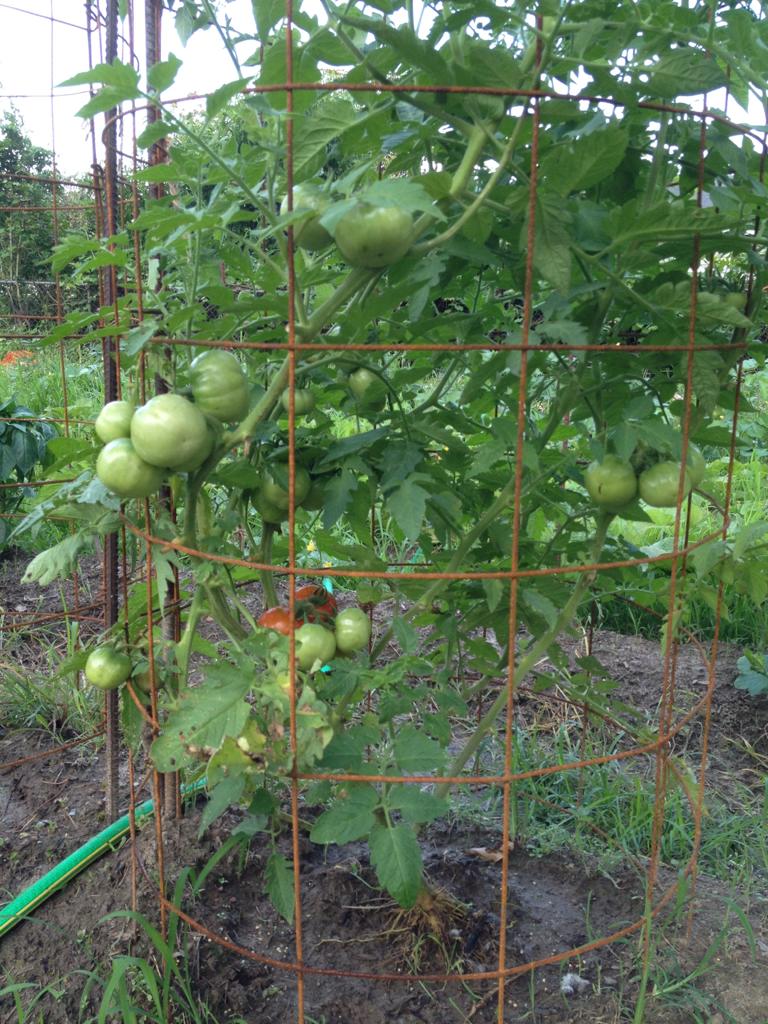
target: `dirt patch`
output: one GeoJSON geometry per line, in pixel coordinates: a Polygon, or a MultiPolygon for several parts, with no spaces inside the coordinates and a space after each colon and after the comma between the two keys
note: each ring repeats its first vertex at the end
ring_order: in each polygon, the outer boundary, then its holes
{"type": "MultiPolygon", "coordinates": [[[[395,974],[494,970],[498,962],[500,866],[469,852],[475,847],[498,849],[498,833],[451,821],[429,829],[421,840],[430,885],[441,895],[430,927],[422,930],[414,917],[403,917],[377,889],[364,844],[323,848],[301,841],[303,950],[305,962],[321,968],[395,974]]],[[[89,868],[2,940],[0,960],[6,980],[47,983],[62,979],[63,996],[43,1002],[45,1024],[70,1024],[78,1019],[83,969],[106,974],[114,956],[131,951],[147,955],[146,943],[133,937],[127,920],[101,921],[105,914],[130,905],[131,853],[127,844],[89,868]]],[[[624,927],[642,914],[643,879],[628,865],[603,875],[596,864],[560,853],[538,860],[520,848],[511,854],[508,890],[507,963],[514,964],[547,957],[624,927]]],[[[0,886],[5,894],[15,894],[104,826],[103,757],[90,746],[0,775],[0,810],[5,824],[0,862],[0,886]]],[[[689,985],[673,986],[695,968],[722,927],[728,892],[706,878],[701,880],[691,943],[685,944],[681,928],[669,922],[659,931],[657,984],[666,979],[672,992],[662,1004],[652,999],[645,1019],[652,1024],[723,1020],[746,1024],[765,1024],[768,997],[766,893],[751,895],[758,962],[735,918],[726,942],[698,987],[706,993],[707,1016],[697,1016],[693,1004],[676,1006],[672,994],[689,995],[689,985]]],[[[332,1024],[462,1024],[467,1021],[491,1024],[498,1019],[496,982],[427,983],[307,976],[304,989],[306,1019],[332,1024]]],[[[506,988],[505,1021],[556,1024],[619,1021],[632,1004],[638,981],[637,941],[630,939],[511,982],[506,988]],[[587,983],[579,995],[562,994],[563,974],[571,970],[587,983]]],[[[188,894],[184,908],[215,932],[256,953],[291,962],[295,956],[295,935],[264,896],[264,871],[272,846],[257,836],[245,859],[231,853],[216,866],[199,895],[188,894]]],[[[296,976],[220,948],[192,932],[187,946],[193,986],[224,1022],[238,1015],[249,1024],[289,1024],[296,1019],[296,976]]],[[[227,837],[240,816],[232,811],[198,841],[199,807],[179,823],[168,823],[164,845],[166,875],[170,887],[186,864],[199,872],[227,837]]],[[[156,921],[156,856],[153,829],[144,827],[137,842],[139,909],[156,921]]],[[[0,740],[0,763],[45,745],[45,739],[18,735],[0,740]]],[[[282,836],[278,847],[290,857],[289,836],[282,836]]],[[[662,885],[674,878],[665,871],[662,885]]]]}

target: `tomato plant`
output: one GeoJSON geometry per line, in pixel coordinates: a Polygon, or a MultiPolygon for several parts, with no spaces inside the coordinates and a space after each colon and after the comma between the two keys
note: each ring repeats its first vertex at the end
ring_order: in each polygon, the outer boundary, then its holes
{"type": "Polygon", "coordinates": [[[231,352],[221,349],[212,349],[197,356],[190,365],[189,373],[195,405],[204,413],[226,423],[240,421],[248,411],[249,403],[249,390],[247,381],[238,358],[231,352]]]}
{"type": "Polygon", "coordinates": [[[342,611],[336,616],[334,628],[337,649],[343,653],[355,652],[366,647],[371,635],[371,626],[369,618],[363,610],[358,608],[350,608],[342,611]]]}
{"type": "Polygon", "coordinates": [[[410,247],[413,224],[411,216],[407,212],[395,207],[374,207],[361,203],[352,208],[337,224],[334,237],[342,256],[351,266],[367,268],[381,268],[397,263],[406,253],[410,247]]]}
{"type": "Polygon", "coordinates": [[[292,622],[289,609],[281,607],[273,607],[264,612],[258,620],[258,625],[264,628],[273,630],[287,637],[292,631],[292,622]]]}
{"type": "Polygon", "coordinates": [[[105,444],[117,439],[130,437],[130,425],[134,410],[133,404],[124,400],[111,401],[103,406],[95,421],[94,429],[99,439],[105,444]]]}
{"type": "MultiPolygon", "coordinates": [[[[305,415],[312,411],[315,407],[315,399],[313,393],[310,389],[296,389],[294,392],[294,409],[296,415],[305,415]]],[[[289,409],[290,397],[290,391],[286,388],[281,397],[281,402],[286,413],[289,409]]]]}
{"type": "Polygon", "coordinates": [[[138,498],[147,498],[159,490],[165,475],[162,469],[146,462],[139,456],[130,438],[120,437],[105,445],[99,454],[96,464],[96,474],[106,488],[123,499],[138,498]]]}
{"type": "Polygon", "coordinates": [[[349,387],[357,403],[364,411],[379,412],[384,409],[386,402],[386,389],[380,377],[365,367],[360,367],[349,375],[349,387]]]}
{"type": "Polygon", "coordinates": [[[167,393],[156,396],[137,409],[131,421],[131,441],[137,454],[150,465],[185,472],[196,470],[211,452],[213,439],[205,417],[198,408],[182,396],[174,393],[167,393]]]}
{"type": "Polygon", "coordinates": [[[89,654],[84,668],[86,679],[93,685],[104,690],[116,689],[129,678],[132,670],[132,664],[130,658],[111,645],[105,644],[94,648],[89,654]]]}
{"type": "MultiPolygon", "coordinates": [[[[677,506],[681,468],[681,463],[665,461],[658,463],[643,471],[639,478],[639,493],[642,500],[653,507],[673,507],[677,506]]],[[[692,485],[691,476],[687,468],[684,475],[683,498],[690,492],[692,485]]]]}
{"type": "Polygon", "coordinates": [[[319,663],[324,664],[332,659],[336,651],[336,640],[333,632],[318,623],[305,623],[298,627],[295,633],[296,643],[296,656],[299,667],[306,671],[311,669],[319,663]]]}
{"type": "MultiPolygon", "coordinates": [[[[330,199],[321,192],[318,188],[307,183],[293,186],[293,212],[301,217],[295,224],[293,232],[295,244],[300,247],[309,251],[313,251],[325,248],[331,243],[332,238],[328,231],[320,224],[320,217],[330,204],[330,199]]],[[[281,203],[280,211],[283,216],[288,213],[288,197],[286,196],[281,203]]]]}
{"type": "Polygon", "coordinates": [[[593,461],[587,468],[584,475],[585,487],[592,500],[599,506],[610,512],[616,512],[633,500],[637,494],[638,484],[635,472],[630,464],[614,455],[608,454],[600,461],[593,461]]]}
{"type": "MultiPolygon", "coordinates": [[[[178,206],[151,201],[130,229],[163,264],[162,287],[151,303],[168,347],[132,333],[122,368],[125,393],[136,386],[138,359],[171,390],[136,410],[116,452],[151,463],[153,478],[130,488],[146,493],[170,470],[176,520],[153,502],[154,553],[165,574],[178,569],[189,593],[181,639],[156,641],[180,695],[164,712],[152,756],[162,772],[204,767],[215,800],[249,805],[261,785],[279,801],[294,763],[289,695],[296,699],[294,754],[302,769],[376,775],[463,774],[503,719],[509,691],[548,659],[559,671],[537,677],[537,689],[556,685],[580,707],[608,714],[634,739],[639,727],[604,687],[576,680],[560,638],[619,584],[611,572],[575,570],[638,558],[623,528],[649,514],[635,502],[669,508],[678,500],[682,422],[689,437],[684,493],[732,441],[735,371],[746,355],[765,360],[756,338],[763,292],[753,215],[762,205],[760,147],[721,117],[708,124],[703,179],[717,202],[703,206],[698,193],[701,119],[672,103],[680,95],[694,108],[720,87],[762,90],[741,50],[750,33],[731,26],[748,11],[716,3],[717,54],[704,19],[671,3],[655,21],[644,5],[618,5],[607,22],[596,3],[549,6],[542,31],[515,5],[497,5],[481,31],[472,5],[440,5],[421,29],[397,1],[384,18],[362,4],[328,5],[321,25],[307,15],[302,22],[301,81],[289,120],[282,93],[285,24],[257,3],[259,26],[244,26],[241,39],[264,47],[264,62],[248,71],[271,86],[260,97],[237,96],[202,126],[153,93],[142,100],[160,105],[170,141],[164,176],[174,187],[178,206]],[[278,603],[266,564],[294,574],[327,561],[354,580],[361,604],[383,607],[375,640],[361,607],[342,610],[317,587],[297,589],[297,624],[278,603]],[[362,89],[351,99],[325,88],[324,54],[345,67],[344,82],[367,82],[374,66],[398,82],[398,90],[362,89]],[[238,357],[218,349],[198,355],[185,377],[184,346],[167,355],[180,331],[203,349],[214,338],[248,346],[246,389],[238,357]],[[294,135],[294,252],[288,252],[284,190],[289,122],[294,135]],[[514,96],[472,98],[408,87],[433,83],[514,91],[514,96]],[[514,540],[520,572],[515,610],[522,643],[510,636],[509,570],[514,540]],[[296,516],[288,530],[288,449],[294,456],[296,516]],[[330,674],[312,676],[312,668],[370,645],[370,656],[335,660],[330,674]],[[195,630],[204,615],[216,622],[216,641],[203,641],[195,630]],[[299,672],[290,679],[287,654],[293,625],[299,672]],[[289,437],[285,417],[292,380],[297,418],[289,437]],[[537,119],[519,96],[540,88],[537,119]],[[254,625],[250,589],[267,613],[254,625]],[[189,685],[193,653],[204,685],[189,685]],[[535,198],[529,192],[531,164],[538,166],[535,198]],[[675,354],[692,332],[693,351],[675,354]],[[475,720],[478,693],[488,697],[475,720]],[[722,264],[733,281],[717,281],[722,264]]],[[[447,811],[450,787],[437,780],[433,792],[403,799],[396,786],[368,785],[354,837],[367,839],[381,884],[404,905],[414,904],[423,881],[415,827],[447,811]]],[[[767,599],[768,566],[759,546],[729,536],[697,562],[699,591],[730,576],[760,605],[767,599]]],[[[95,451],[82,455],[83,480],[42,501],[51,513],[78,507],[77,529],[89,540],[118,523],[114,501],[90,486],[95,451]]],[[[312,838],[331,843],[348,812],[350,793],[329,783],[312,838]]],[[[33,573],[72,571],[70,548],[42,560],[33,573]]],[[[87,273],[81,243],[64,243],[56,258],[87,273]]],[[[648,599],[663,616],[670,591],[660,574],[648,599]]],[[[135,251],[122,236],[109,244],[129,267],[135,251]]],[[[119,309],[130,332],[138,315],[127,293],[119,309]]],[[[115,105],[115,71],[95,102],[115,105]]],[[[140,533],[145,521],[133,507],[124,514],[140,533]]],[[[131,616],[143,606],[137,590],[129,602],[131,616]]]]}
{"type": "Polygon", "coordinates": [[[337,610],[337,602],[335,596],[322,585],[311,583],[298,588],[295,593],[295,597],[297,604],[297,617],[302,618],[309,622],[314,621],[315,617],[322,619],[335,617],[337,610]]]}

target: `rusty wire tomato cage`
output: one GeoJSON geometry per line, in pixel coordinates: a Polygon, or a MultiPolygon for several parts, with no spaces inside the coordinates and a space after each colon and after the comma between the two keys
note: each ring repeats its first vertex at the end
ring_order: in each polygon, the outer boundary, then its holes
{"type": "MultiPolygon", "coordinates": [[[[156,906],[163,932],[172,913],[209,941],[237,955],[295,976],[297,1024],[305,1023],[305,978],[315,976],[345,977],[385,983],[496,982],[499,1024],[505,1020],[505,982],[544,966],[569,961],[643,931],[645,925],[675,899],[681,883],[659,886],[660,853],[668,776],[675,770],[669,758],[671,740],[697,717],[704,723],[697,787],[685,789],[694,822],[690,856],[680,875],[695,886],[701,841],[708,744],[723,592],[723,582],[718,587],[714,634],[708,647],[689,634],[707,670],[707,689],[686,713],[673,717],[679,642],[670,630],[664,645],[659,728],[653,740],[631,749],[525,771],[513,771],[512,737],[517,695],[514,644],[510,644],[503,771],[496,774],[463,774],[453,778],[428,774],[406,776],[292,771],[283,778],[289,782],[295,916],[295,956],[281,959],[248,948],[215,931],[167,899],[163,843],[169,820],[181,814],[179,778],[150,770],[154,799],[158,886],[156,906]],[[519,781],[647,756],[655,758],[655,804],[649,857],[644,866],[647,913],[612,933],[528,963],[510,963],[507,939],[510,850],[507,841],[501,844],[497,967],[493,970],[425,973],[354,971],[321,964],[304,955],[299,810],[301,785],[313,781],[425,784],[436,782],[499,787],[503,795],[502,836],[510,833],[511,789],[519,781]]],[[[528,357],[531,351],[592,352],[604,359],[656,352],[687,354],[687,398],[682,423],[683,445],[687,445],[691,421],[691,396],[700,242],[695,236],[691,266],[691,311],[687,337],[669,345],[540,344],[531,338],[539,145],[542,99],[628,106],[609,97],[564,95],[547,91],[455,86],[438,83],[416,86],[377,81],[308,83],[294,81],[294,4],[286,0],[286,82],[243,87],[242,93],[284,93],[286,98],[286,168],[289,211],[292,207],[294,140],[302,125],[293,118],[295,92],[475,94],[515,98],[532,122],[528,201],[528,227],[521,341],[517,344],[481,343],[348,344],[329,338],[320,343],[302,341],[294,316],[296,285],[292,226],[288,228],[288,317],[285,343],[157,336],[150,343],[171,352],[175,345],[286,353],[290,399],[288,411],[289,472],[288,565],[276,565],[195,550],[156,535],[152,504],[144,502],[143,528],[124,515],[121,533],[110,536],[104,547],[101,601],[81,603],[77,577],[74,581],[75,604],[61,614],[113,628],[127,612],[128,578],[125,543],[130,535],[144,547],[150,667],[153,663],[153,625],[161,618],[152,591],[155,548],[171,549],[188,556],[288,577],[291,615],[295,610],[297,577],[318,576],[391,580],[499,580],[509,585],[509,636],[518,635],[518,586],[523,579],[557,575],[573,577],[619,568],[666,562],[671,568],[668,610],[672,612],[690,552],[714,539],[725,538],[729,520],[742,368],[738,363],[728,474],[721,527],[696,543],[689,541],[690,498],[676,505],[672,552],[665,555],[526,570],[520,566],[519,534],[523,465],[522,455],[528,357]],[[509,569],[503,571],[442,573],[394,562],[383,572],[327,568],[314,570],[297,564],[295,526],[296,417],[294,403],[298,359],[302,353],[371,351],[515,351],[520,353],[514,508],[509,569]]],[[[93,194],[94,226],[99,237],[110,237],[140,212],[140,198],[132,173],[139,169],[136,140],[140,119],[157,120],[158,109],[133,107],[107,112],[103,125],[93,125],[93,181],[89,184],[65,182],[57,174],[36,180],[51,186],[54,237],[58,240],[57,187],[66,183],[93,194]],[[104,157],[97,161],[97,139],[104,157]]],[[[144,0],[146,40],[142,51],[135,36],[136,0],[127,4],[127,37],[119,36],[117,0],[87,0],[85,25],[89,64],[120,58],[149,68],[161,60],[162,0],[144,0]]],[[[123,283],[132,285],[137,297],[136,323],[145,319],[141,274],[123,282],[114,266],[100,272],[100,307],[114,310],[115,333],[103,341],[105,402],[120,397],[120,342],[118,300],[123,283]]],[[[114,820],[119,806],[118,771],[121,763],[116,692],[105,696],[106,768],[107,813],[114,820]]],[[[749,135],[721,114],[669,104],[635,103],[647,111],[676,113],[699,121],[697,205],[702,206],[707,127],[714,120],[749,135]]],[[[142,784],[135,783],[136,766],[128,753],[129,804],[132,821],[131,904],[137,908],[136,809],[142,784]]],[[[129,685],[127,691],[156,735],[160,728],[154,672],[151,667],[151,710],[146,712],[129,685]]],[[[170,586],[165,612],[177,637],[183,608],[176,579],[170,586]]],[[[66,346],[74,337],[58,341],[65,400],[63,431],[89,423],[69,417],[66,388],[66,346]]],[[[142,355],[138,370],[141,398],[166,387],[163,381],[149,379],[142,355]]],[[[55,312],[39,316],[40,322],[64,322],[61,279],[55,275],[55,312]]],[[[296,688],[290,685],[290,737],[294,765],[297,755],[296,688]]],[[[1,770],[56,754],[92,736],[2,766],[1,770]]],[[[4,628],[31,627],[53,619],[50,613],[5,623],[4,628]]],[[[162,139],[150,148],[149,165],[164,161],[167,150],[162,139]]],[[[296,679],[295,640],[290,638],[290,679],[296,679]]],[[[172,496],[167,492],[159,498],[162,510],[173,514],[172,496]]],[[[0,341],[40,336],[13,332],[0,336],[0,341]]],[[[135,264],[141,266],[140,238],[134,232],[135,264]]],[[[644,963],[650,955],[648,930],[643,935],[644,963]]],[[[696,351],[718,350],[725,345],[696,345],[696,351]]],[[[162,185],[152,184],[151,197],[162,197],[162,185]]],[[[44,486],[52,480],[2,486],[44,486]]],[[[169,102],[182,103],[202,98],[191,96],[169,102]]],[[[755,135],[762,150],[765,163],[764,139],[755,135]]],[[[750,270],[748,292],[755,281],[750,270]]]]}

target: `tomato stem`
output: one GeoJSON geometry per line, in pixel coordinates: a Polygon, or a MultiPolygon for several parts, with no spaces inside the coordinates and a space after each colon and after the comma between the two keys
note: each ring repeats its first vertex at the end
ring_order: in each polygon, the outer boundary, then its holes
{"type": "MultiPolygon", "coordinates": [[[[273,540],[276,529],[275,525],[265,522],[262,529],[261,542],[259,550],[259,561],[264,564],[270,564],[272,553],[273,540]]],[[[271,608],[279,604],[272,572],[267,570],[261,570],[260,574],[264,595],[265,608],[271,608]]]]}
{"type": "MultiPolygon", "coordinates": [[[[527,653],[519,662],[512,675],[511,683],[513,690],[531,670],[564,628],[570,624],[585,593],[595,579],[596,571],[581,573],[570,597],[552,626],[535,641],[527,653]]],[[[483,717],[472,735],[448,768],[447,774],[455,777],[475,754],[500,713],[507,703],[510,681],[499,692],[497,698],[483,717]]],[[[613,516],[609,514],[603,514],[598,518],[596,530],[588,558],[590,562],[597,561],[604,545],[608,529],[613,516]]],[[[451,783],[442,783],[436,787],[435,795],[445,799],[451,788],[451,783]]],[[[509,636],[508,644],[513,645],[516,638],[509,636]]]]}

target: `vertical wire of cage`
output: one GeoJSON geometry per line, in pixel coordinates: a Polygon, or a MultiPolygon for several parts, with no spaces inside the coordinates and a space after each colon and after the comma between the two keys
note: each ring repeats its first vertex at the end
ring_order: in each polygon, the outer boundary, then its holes
{"type": "MultiPolygon", "coordinates": [[[[669,756],[671,742],[698,716],[703,723],[704,735],[697,789],[689,795],[693,827],[692,851],[682,874],[696,882],[706,776],[706,737],[709,728],[723,587],[719,584],[714,635],[710,648],[698,645],[707,673],[707,690],[683,715],[675,712],[678,634],[669,629],[664,649],[661,709],[657,733],[647,742],[602,755],[585,757],[540,768],[519,771],[514,758],[514,724],[517,698],[533,658],[523,658],[510,641],[505,684],[493,697],[489,714],[503,709],[503,770],[494,772],[460,770],[454,775],[301,771],[297,768],[299,736],[297,717],[299,691],[295,635],[291,633],[289,649],[290,706],[289,731],[293,767],[287,774],[295,915],[293,956],[279,957],[241,945],[174,904],[167,895],[163,832],[179,809],[178,779],[169,773],[164,786],[153,768],[158,885],[157,908],[164,933],[169,913],[176,915],[199,934],[234,954],[295,976],[297,1021],[308,1021],[306,980],[331,976],[384,984],[495,984],[498,1024],[506,1019],[509,982],[546,965],[573,961],[630,935],[642,934],[645,967],[649,964],[651,923],[677,895],[679,882],[658,882],[667,785],[675,767],[669,756]],[[313,782],[494,787],[503,794],[496,964],[495,969],[429,972],[355,970],[306,956],[303,938],[302,893],[301,795],[303,787],[313,782]],[[526,963],[515,962],[508,948],[512,816],[516,785],[528,780],[650,757],[655,761],[655,807],[648,862],[644,866],[647,910],[635,920],[598,938],[526,963]]],[[[722,529],[692,545],[688,531],[691,505],[680,472],[672,551],[659,556],[607,561],[601,558],[602,542],[580,563],[526,570],[520,559],[521,513],[526,467],[524,463],[528,364],[532,352],[582,353],[596,360],[630,359],[635,349],[627,345],[541,343],[533,336],[539,156],[542,102],[555,95],[540,89],[464,88],[437,82],[417,87],[372,82],[312,84],[311,89],[354,93],[502,96],[519,104],[531,128],[525,273],[520,342],[347,344],[340,338],[304,341],[297,330],[294,228],[288,225],[287,311],[285,344],[157,335],[151,343],[172,355],[175,345],[284,353],[287,360],[269,387],[276,395],[288,387],[288,564],[265,564],[252,557],[212,554],[160,536],[156,529],[158,506],[145,502],[143,528],[125,514],[122,532],[107,539],[104,567],[104,628],[115,628],[127,609],[126,546],[130,539],[145,546],[151,706],[144,716],[155,737],[161,729],[153,643],[159,618],[153,581],[160,585],[153,552],[162,547],[193,559],[287,577],[289,612],[295,613],[297,577],[308,576],[396,582],[497,580],[506,588],[509,637],[520,635],[519,590],[524,581],[555,576],[570,579],[581,597],[601,574],[615,569],[657,563],[671,566],[668,620],[673,621],[690,551],[727,531],[741,380],[739,365],[722,529]],[[384,572],[304,566],[296,555],[296,385],[302,363],[317,353],[402,353],[415,352],[518,352],[519,364],[509,568],[498,572],[438,572],[393,561],[384,572]]],[[[137,171],[136,134],[140,112],[114,109],[108,113],[102,140],[106,156],[93,184],[101,235],[109,239],[125,224],[127,215],[117,200],[123,193],[117,133],[130,123],[134,139],[124,162],[137,171]]],[[[294,79],[294,10],[291,0],[286,0],[286,80],[277,86],[248,85],[245,93],[284,91],[286,98],[286,173],[289,214],[293,210],[294,150],[303,122],[294,113],[294,96],[306,86],[294,79]]],[[[696,336],[699,241],[697,236],[691,261],[690,319],[687,337],[670,344],[642,345],[642,351],[674,354],[687,360],[681,455],[684,463],[689,439],[696,336]]],[[[105,400],[120,397],[119,276],[114,266],[103,272],[101,306],[114,309],[115,332],[104,340],[105,400]]],[[[115,818],[119,802],[118,695],[112,694],[106,703],[108,813],[115,818]]],[[[118,55],[118,0],[108,0],[105,9],[89,4],[90,23],[105,33],[104,58],[108,63],[118,55]]],[[[697,119],[699,127],[697,202],[701,207],[708,125],[714,116],[649,102],[648,111],[697,119]]],[[[162,4],[147,0],[146,69],[161,61],[162,4]]],[[[135,289],[138,299],[134,323],[142,323],[142,253],[135,233],[135,289]]],[[[52,313],[17,318],[63,321],[66,308],[57,276],[52,313]]],[[[137,370],[142,400],[156,390],[146,381],[143,355],[137,370]]],[[[136,830],[133,822],[132,901],[136,908],[136,830]]],[[[131,811],[137,801],[133,760],[128,758],[131,811]]],[[[182,602],[178,582],[166,595],[177,615],[182,602]]],[[[54,169],[51,213],[58,232],[57,177],[54,169]]],[[[141,203],[134,180],[130,200],[130,216],[137,216],[141,203]]],[[[135,7],[129,3],[131,58],[138,48],[133,35],[135,7]]],[[[66,382],[66,339],[60,340],[62,380],[66,382]]],[[[82,618],[88,609],[76,595],[72,616],[82,618]]],[[[579,96],[572,102],[611,103],[611,99],[579,96]]],[[[150,155],[150,164],[163,160],[161,145],[150,155]]],[[[63,429],[71,428],[65,392],[63,429]]],[[[140,704],[132,688],[126,698],[140,704]]],[[[159,189],[148,200],[160,199],[159,189]]]]}

